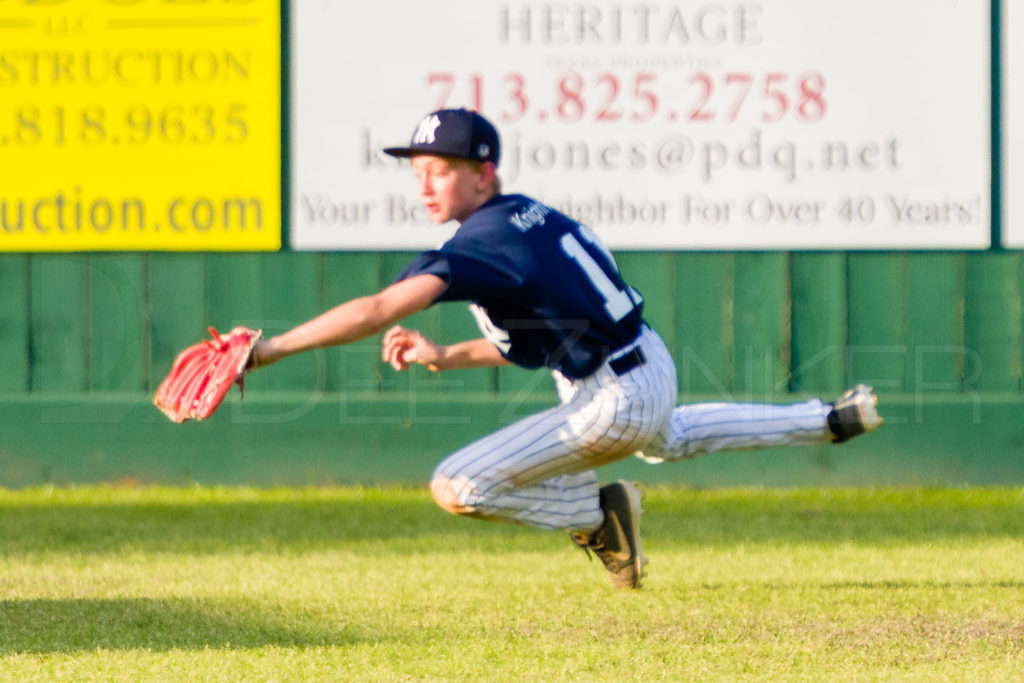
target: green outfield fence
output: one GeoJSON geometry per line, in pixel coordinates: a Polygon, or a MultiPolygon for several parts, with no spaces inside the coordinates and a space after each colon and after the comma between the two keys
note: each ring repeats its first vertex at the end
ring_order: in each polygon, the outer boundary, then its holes
{"type": "MultiPolygon", "coordinates": [[[[549,375],[510,368],[432,374],[421,368],[399,374],[380,364],[378,339],[289,359],[249,377],[244,400],[234,390],[221,411],[202,424],[172,425],[149,402],[178,350],[200,337],[209,323],[223,329],[242,324],[279,332],[346,298],[374,291],[391,280],[412,253],[273,253],[0,255],[0,343],[3,428],[0,434],[0,486],[110,481],[276,484],[424,482],[440,456],[556,399],[549,375]]],[[[1017,484],[1024,481],[1024,397],[1022,393],[1024,253],[990,252],[892,253],[803,252],[739,253],[623,252],[618,257],[623,273],[647,296],[647,318],[663,335],[677,358],[681,400],[792,401],[816,394],[830,399],[848,385],[866,381],[877,388],[888,424],[878,432],[845,445],[714,456],[654,467],[635,460],[609,467],[609,475],[704,486],[733,485],[1017,484]]],[[[411,324],[448,342],[477,333],[471,317],[462,305],[444,304],[417,315],[411,324]]]]}
{"type": "MultiPolygon", "coordinates": [[[[438,459],[460,445],[556,400],[548,375],[511,368],[431,374],[420,368],[397,374],[378,362],[378,339],[290,359],[249,377],[244,401],[233,391],[222,410],[202,424],[171,425],[149,402],[179,349],[196,341],[211,323],[224,331],[239,323],[278,333],[345,299],[375,291],[389,282],[413,254],[390,252],[304,253],[286,251],[269,254],[174,253],[0,254],[0,487],[115,481],[166,483],[289,485],[355,482],[424,482],[438,459]]],[[[1024,314],[1024,254],[1000,249],[1001,222],[1000,171],[1001,90],[999,1],[992,1],[992,250],[976,252],[622,252],[617,259],[626,276],[647,298],[647,318],[663,335],[677,358],[681,400],[792,401],[819,394],[827,399],[859,381],[875,385],[887,423],[881,431],[841,446],[716,455],[676,464],[649,466],[634,459],[609,467],[607,475],[694,485],[951,485],[1024,483],[1024,314]]],[[[477,334],[465,307],[445,304],[420,314],[410,323],[447,342],[477,334]]],[[[289,168],[283,161],[283,206],[288,206],[289,168]]]]}

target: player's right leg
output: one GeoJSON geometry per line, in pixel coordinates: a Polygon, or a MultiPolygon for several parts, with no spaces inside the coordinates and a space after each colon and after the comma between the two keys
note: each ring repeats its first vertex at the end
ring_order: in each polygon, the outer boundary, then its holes
{"type": "Polygon", "coordinates": [[[876,430],[884,421],[877,411],[877,399],[871,387],[861,384],[845,393],[833,403],[823,403],[818,399],[792,404],[726,403],[702,403],[677,406],[659,436],[643,449],[641,457],[650,462],[685,459],[716,452],[843,442],[856,436],[876,430]]]}

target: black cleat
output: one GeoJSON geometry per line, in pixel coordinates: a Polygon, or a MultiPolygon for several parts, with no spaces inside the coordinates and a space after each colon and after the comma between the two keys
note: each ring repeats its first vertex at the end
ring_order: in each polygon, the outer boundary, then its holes
{"type": "Polygon", "coordinates": [[[640,588],[647,560],[642,551],[642,544],[639,532],[639,517],[642,513],[642,495],[632,482],[620,481],[600,488],[600,502],[605,518],[600,528],[591,535],[570,532],[571,539],[590,554],[592,550],[604,564],[616,589],[640,588]]]}
{"type": "Polygon", "coordinates": [[[832,436],[832,443],[841,443],[859,435],[873,431],[883,424],[884,420],[877,412],[877,397],[871,387],[861,384],[846,392],[832,404],[832,408],[827,417],[827,423],[832,436]]]}

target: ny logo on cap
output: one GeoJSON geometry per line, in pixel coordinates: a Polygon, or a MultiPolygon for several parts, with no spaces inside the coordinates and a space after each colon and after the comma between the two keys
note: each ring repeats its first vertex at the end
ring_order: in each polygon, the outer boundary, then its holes
{"type": "Polygon", "coordinates": [[[434,143],[436,129],[440,126],[441,122],[439,118],[435,113],[424,118],[418,126],[413,136],[412,144],[430,144],[434,143]]]}

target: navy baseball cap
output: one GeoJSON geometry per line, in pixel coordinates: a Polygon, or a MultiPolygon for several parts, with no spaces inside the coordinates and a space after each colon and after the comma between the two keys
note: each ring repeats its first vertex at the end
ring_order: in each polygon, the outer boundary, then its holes
{"type": "Polygon", "coordinates": [[[497,130],[489,121],[477,112],[464,109],[443,109],[431,113],[424,117],[414,132],[409,146],[385,148],[383,152],[394,157],[406,158],[421,154],[451,157],[498,164],[500,157],[500,142],[497,130]]]}

